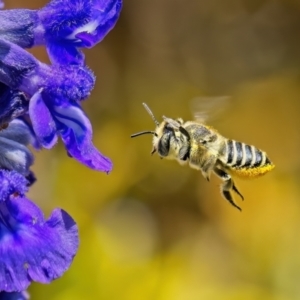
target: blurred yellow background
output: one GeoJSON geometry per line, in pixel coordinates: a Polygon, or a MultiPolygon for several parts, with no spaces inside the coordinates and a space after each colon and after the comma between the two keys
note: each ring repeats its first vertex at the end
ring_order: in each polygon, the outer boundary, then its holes
{"type": "MultiPolygon", "coordinates": [[[[40,205],[47,215],[58,205],[68,211],[78,223],[80,234],[80,248],[72,266],[62,278],[46,286],[34,284],[29,288],[33,300],[80,300],[84,299],[119,300],[283,300],[300,299],[300,48],[300,2],[296,0],[125,0],[120,20],[104,41],[92,49],[86,51],[87,63],[94,71],[97,77],[96,87],[84,107],[94,126],[94,142],[101,152],[113,159],[114,169],[110,175],[95,172],[81,165],[67,156],[61,144],[50,151],[44,150],[37,154],[34,168],[38,181],[31,190],[30,197],[40,205]],[[192,119],[189,102],[196,97],[230,96],[226,109],[210,123],[224,136],[254,145],[268,153],[276,168],[264,177],[249,181],[235,180],[245,199],[244,203],[235,195],[236,202],[244,209],[241,213],[226,202],[220,195],[218,179],[214,178],[208,183],[198,171],[150,155],[152,136],[146,136],[130,139],[130,134],[144,130],[153,130],[155,125],[140,103],[146,102],[160,121],[162,115],[192,119]]],[[[27,0],[6,0],[7,8],[25,7],[34,9],[43,6],[47,1],[27,0]]],[[[44,49],[34,49],[33,53],[41,60],[47,61],[44,49]]]]}

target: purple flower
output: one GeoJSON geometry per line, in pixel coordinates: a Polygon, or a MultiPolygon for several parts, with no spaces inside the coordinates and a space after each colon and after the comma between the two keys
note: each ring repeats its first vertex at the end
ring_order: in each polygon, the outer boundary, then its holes
{"type": "Polygon", "coordinates": [[[83,47],[90,48],[102,40],[115,25],[119,17],[122,6],[122,0],[53,0],[40,10],[28,10],[24,9],[6,10],[0,12],[0,38],[10,41],[24,48],[28,48],[38,45],[46,45],[48,53],[52,63],[67,64],[83,64],[84,60],[84,54],[77,49],[83,47]]]}
{"type": "Polygon", "coordinates": [[[28,300],[30,299],[29,294],[25,291],[21,292],[10,292],[12,293],[4,292],[0,292],[0,300],[28,300]]]}
{"type": "Polygon", "coordinates": [[[69,267],[77,251],[78,245],[78,232],[77,227],[73,219],[64,211],[60,209],[55,209],[52,213],[48,220],[45,220],[41,210],[32,202],[23,195],[26,188],[25,181],[21,175],[14,171],[4,171],[0,170],[0,179],[3,185],[0,196],[0,251],[1,255],[0,264],[0,291],[10,292],[21,291],[25,290],[29,285],[33,281],[44,283],[48,283],[61,276],[69,267]]]}
{"type": "Polygon", "coordinates": [[[92,128],[90,123],[80,106],[80,101],[85,99],[89,96],[94,84],[95,79],[93,74],[87,67],[76,65],[50,66],[40,62],[32,55],[13,43],[0,39],[0,81],[4,83],[11,88],[19,90],[26,94],[29,99],[29,114],[35,134],[44,148],[51,148],[57,141],[58,134],[61,137],[70,156],[93,169],[106,172],[110,172],[112,167],[111,161],[100,153],[94,146],[92,142],[92,128]]]}

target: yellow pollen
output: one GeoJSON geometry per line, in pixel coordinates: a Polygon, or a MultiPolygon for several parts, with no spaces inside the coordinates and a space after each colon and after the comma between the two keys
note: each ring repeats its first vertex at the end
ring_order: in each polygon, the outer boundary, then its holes
{"type": "Polygon", "coordinates": [[[262,166],[251,168],[231,168],[232,173],[240,177],[249,178],[253,178],[261,176],[274,169],[275,165],[273,164],[268,164],[262,166]]]}

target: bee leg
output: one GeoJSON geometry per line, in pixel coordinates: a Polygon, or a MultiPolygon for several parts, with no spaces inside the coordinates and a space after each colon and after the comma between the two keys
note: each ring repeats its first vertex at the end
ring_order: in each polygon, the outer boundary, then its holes
{"type": "Polygon", "coordinates": [[[179,151],[179,159],[185,161],[189,158],[190,147],[189,145],[187,146],[185,145],[181,147],[179,151]]]}
{"type": "Polygon", "coordinates": [[[236,208],[241,211],[241,208],[236,204],[235,203],[233,200],[231,195],[229,191],[225,190],[224,189],[222,186],[222,193],[224,197],[230,204],[236,208]]]}
{"type": "Polygon", "coordinates": [[[235,185],[233,181],[232,182],[233,184],[232,189],[240,196],[243,201],[244,199],[243,195],[239,192],[235,185]]]}
{"type": "Polygon", "coordinates": [[[232,205],[241,211],[241,208],[234,202],[232,197],[230,193],[231,188],[232,189],[243,198],[243,197],[239,192],[235,186],[233,181],[230,175],[223,170],[222,170],[218,168],[214,168],[214,170],[215,174],[221,178],[224,181],[221,187],[221,190],[222,194],[227,201],[232,205]]]}
{"type": "Polygon", "coordinates": [[[216,157],[212,155],[208,157],[204,161],[206,162],[201,165],[201,170],[203,177],[207,179],[207,181],[211,181],[210,180],[211,171],[215,168],[214,167],[216,161],[216,157]]]}
{"type": "Polygon", "coordinates": [[[240,193],[235,185],[234,181],[233,180],[229,174],[222,170],[217,168],[215,168],[214,171],[216,174],[224,180],[228,180],[228,181],[230,180],[232,184],[232,187],[231,188],[240,196],[243,201],[244,199],[244,198],[242,194],[240,193]]]}
{"type": "Polygon", "coordinates": [[[202,171],[202,174],[205,179],[209,182],[210,180],[211,171],[206,172],[202,171]]]}

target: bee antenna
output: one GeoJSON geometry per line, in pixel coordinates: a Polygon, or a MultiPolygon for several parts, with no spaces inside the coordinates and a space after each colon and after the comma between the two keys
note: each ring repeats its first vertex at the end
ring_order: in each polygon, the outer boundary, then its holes
{"type": "Polygon", "coordinates": [[[142,103],[145,108],[146,109],[148,113],[151,117],[157,126],[159,126],[160,123],[158,122],[154,116],[154,115],[150,109],[147,105],[146,103],[142,103]]]}
{"type": "Polygon", "coordinates": [[[157,138],[157,133],[153,131],[141,131],[143,132],[136,133],[131,135],[131,139],[132,138],[142,135],[147,134],[152,134],[156,136],[157,138]]]}

